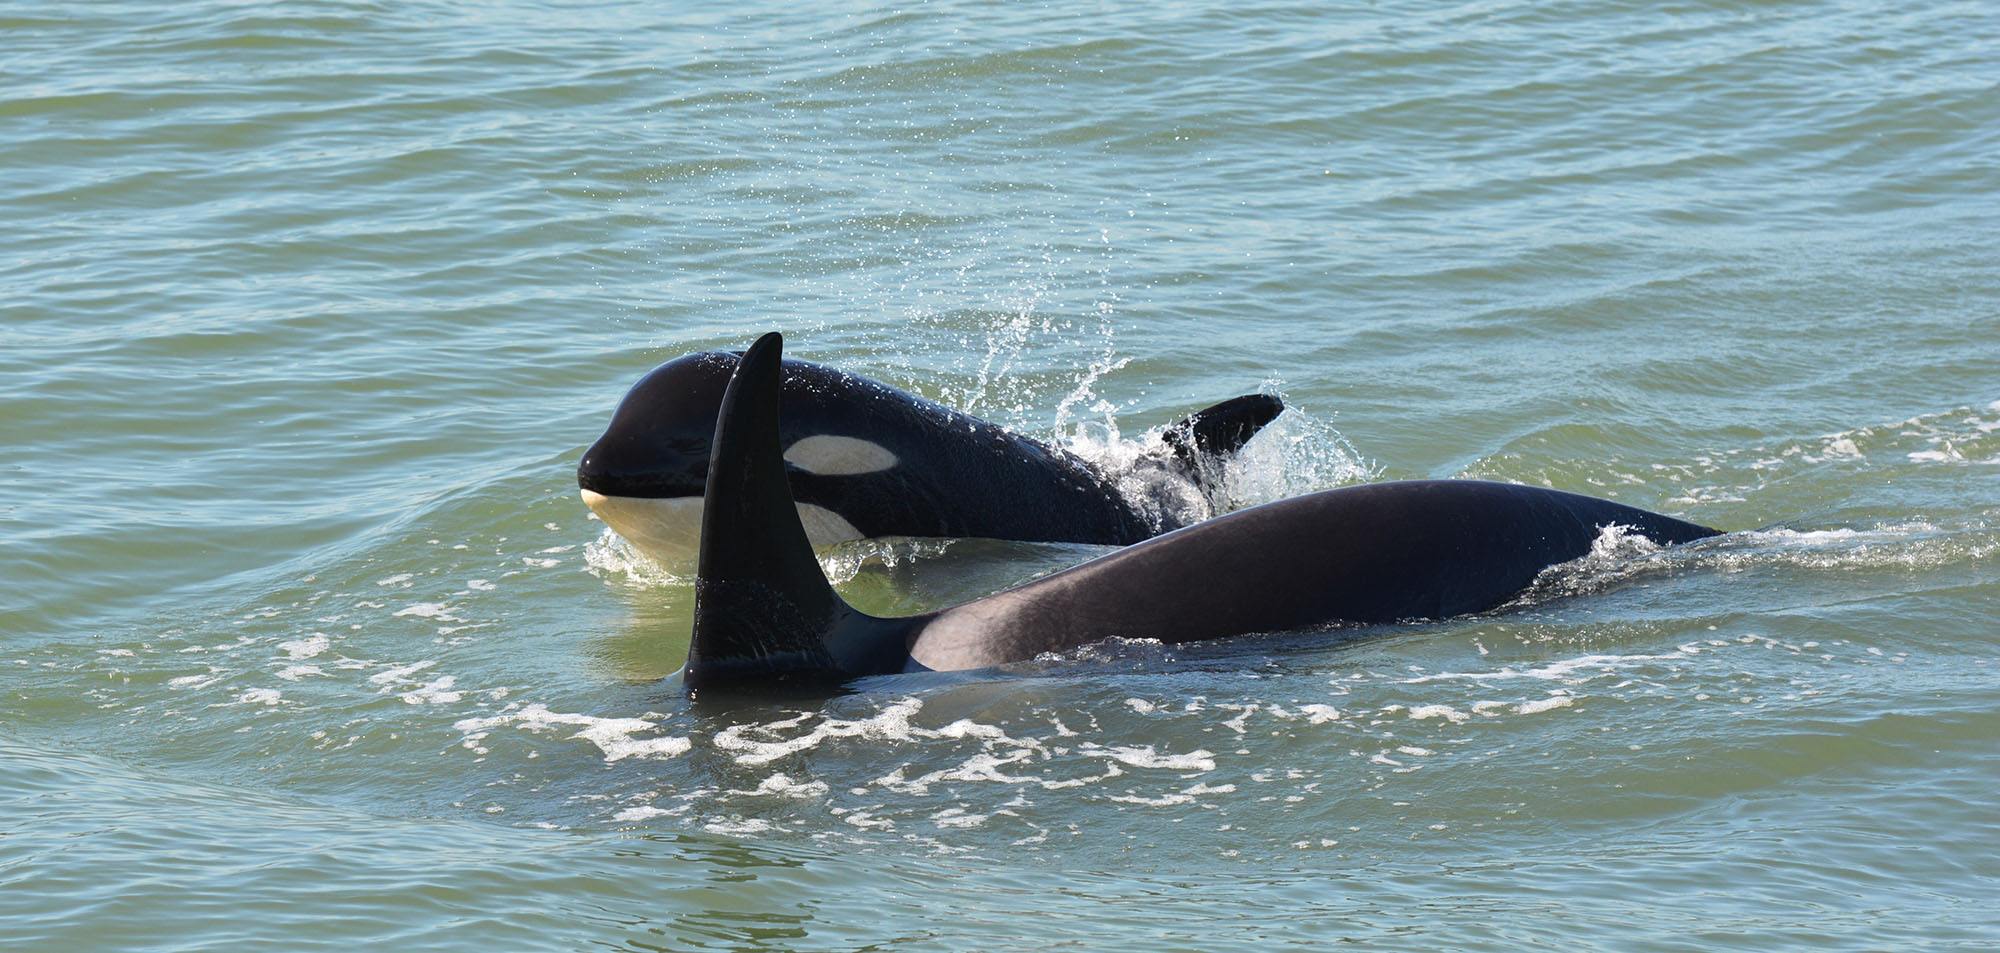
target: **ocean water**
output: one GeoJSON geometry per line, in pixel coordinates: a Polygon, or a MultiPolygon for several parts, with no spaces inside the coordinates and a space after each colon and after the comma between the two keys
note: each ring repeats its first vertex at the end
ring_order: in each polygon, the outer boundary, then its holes
{"type": "MultiPolygon", "coordinates": [[[[983,5],[216,2],[0,6],[0,926],[6,949],[1201,949],[1349,944],[1383,949],[1993,949],[2000,930],[2000,7],[1815,2],[983,5]],[[794,355],[865,373],[1078,450],[1115,472],[1180,413],[1247,390],[1281,393],[1293,408],[1232,472],[1230,506],[1370,479],[1471,476],[1595,493],[1732,530],[1725,538],[1665,553],[1614,540],[1495,615],[1351,633],[1274,635],[1182,649],[1123,642],[993,673],[874,679],[829,700],[690,705],[679,688],[692,590],[612,537],[577,501],[572,470],[626,386],[659,361],[777,329],[794,355]]],[[[905,540],[826,553],[847,594],[877,609],[938,607],[1088,558],[1090,547],[905,540]]]]}

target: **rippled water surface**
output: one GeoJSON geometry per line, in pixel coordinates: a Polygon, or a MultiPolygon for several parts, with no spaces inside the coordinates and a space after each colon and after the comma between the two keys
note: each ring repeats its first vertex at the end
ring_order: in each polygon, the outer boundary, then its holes
{"type": "MultiPolygon", "coordinates": [[[[1344,942],[1395,949],[1992,949],[2000,922],[2000,210],[2000,10],[1989,4],[1499,2],[1371,5],[819,5],[314,3],[8,4],[0,17],[0,928],[8,949],[1185,949],[1344,942]],[[610,535],[577,501],[572,470],[627,385],[660,360],[784,329],[790,354],[871,375],[1077,450],[1115,472],[1178,414],[1246,390],[1280,392],[1293,407],[1230,474],[1236,506],[1373,478],[1479,476],[1600,494],[1734,531],[1680,551],[1609,544],[1503,613],[1443,623],[1172,648],[1120,642],[999,672],[873,679],[834,699],[690,705],[679,688],[693,591],[610,535]]],[[[877,609],[943,606],[1090,557],[1093,548],[961,541],[855,544],[824,555],[849,597],[877,609]]]]}

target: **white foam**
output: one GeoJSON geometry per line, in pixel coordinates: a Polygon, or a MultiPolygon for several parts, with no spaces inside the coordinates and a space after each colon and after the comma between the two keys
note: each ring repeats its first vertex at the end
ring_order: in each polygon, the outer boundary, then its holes
{"type": "Polygon", "coordinates": [[[846,823],[856,827],[867,829],[893,829],[895,823],[891,819],[877,817],[870,812],[857,810],[842,815],[842,820],[846,823]]]}
{"type": "Polygon", "coordinates": [[[275,673],[276,677],[288,681],[296,681],[309,676],[320,676],[325,674],[320,667],[312,665],[292,665],[279,670],[275,673]]]}
{"type": "Polygon", "coordinates": [[[1332,706],[1323,704],[1308,704],[1300,707],[1299,711],[1308,717],[1308,723],[1316,725],[1338,720],[1341,716],[1340,712],[1332,706]]]}
{"type": "Polygon", "coordinates": [[[586,740],[598,747],[609,763],[632,757],[674,757],[691,750],[692,744],[689,738],[672,736],[640,739],[632,737],[635,733],[657,729],[655,722],[636,718],[604,718],[572,713],[552,712],[543,704],[535,703],[516,708],[512,706],[502,714],[483,718],[467,718],[454,723],[454,728],[467,736],[467,742],[476,743],[497,727],[511,724],[532,732],[553,730],[559,727],[577,727],[581,729],[566,737],[586,740]]]}
{"type": "Polygon", "coordinates": [[[966,739],[970,738],[997,741],[1012,741],[1001,728],[967,719],[960,719],[935,731],[935,737],[953,739],[966,739]]]}
{"type": "Polygon", "coordinates": [[[326,650],[330,645],[330,639],[323,634],[315,633],[306,639],[296,640],[279,643],[278,648],[286,652],[286,657],[291,660],[301,660],[314,658],[326,650]]]}
{"type": "Polygon", "coordinates": [[[1189,803],[1194,800],[1194,796],[1184,792],[1174,792],[1151,798],[1130,794],[1108,796],[1106,800],[1116,802],[1147,806],[1174,806],[1189,803]]]}
{"type": "Polygon", "coordinates": [[[1714,475],[1733,485],[1689,487],[1674,502],[1744,501],[1752,492],[1795,474],[1799,467],[1871,461],[1878,467],[1893,466],[1889,460],[1898,458],[1915,465],[1963,465],[1979,454],[1990,434],[2000,430],[2000,420],[1991,419],[1992,407],[1963,406],[1944,411],[1859,427],[1819,437],[1788,441],[1693,457],[1688,464],[1658,468],[1676,471],[1675,481],[1714,475]],[[1750,479],[1731,479],[1732,471],[1750,479]]]}
{"type": "Polygon", "coordinates": [[[932,815],[930,819],[936,827],[943,828],[964,829],[982,826],[992,815],[971,813],[962,807],[951,807],[932,815]]]}
{"type": "Polygon", "coordinates": [[[1078,752],[1090,757],[1108,758],[1133,767],[1141,768],[1204,772],[1213,771],[1216,767],[1213,753],[1202,749],[1178,755],[1158,753],[1153,746],[1100,746],[1094,743],[1086,743],[1078,752]]]}
{"type": "Polygon", "coordinates": [[[372,684],[385,687],[409,680],[409,676],[433,667],[438,663],[434,660],[425,660],[398,667],[394,667],[369,677],[368,681],[372,684]]]}
{"type": "Polygon", "coordinates": [[[1741,545],[1710,549],[1700,557],[1699,563],[1730,571],[1751,566],[1774,563],[1811,569],[1842,571],[1855,568],[1896,567],[1929,568],[1984,559],[2000,549],[2000,537],[1984,521],[1945,528],[1922,519],[1867,527],[1805,531],[1774,529],[1732,534],[1730,541],[1756,546],[1748,549],[1741,545]]]}
{"type": "Polygon", "coordinates": [[[1539,572],[1530,587],[1511,601],[1509,605],[1519,605],[1594,592],[1627,579],[1654,564],[1649,558],[1661,553],[1663,548],[1631,527],[1613,524],[1602,527],[1585,554],[1577,558],[1545,568],[1539,572]]]}
{"type": "Polygon", "coordinates": [[[957,542],[953,539],[915,538],[878,538],[874,539],[856,539],[819,553],[818,558],[823,572],[831,583],[838,585],[851,581],[871,563],[890,568],[942,555],[957,542]]]}
{"type": "Polygon", "coordinates": [[[1519,714],[1533,714],[1571,706],[1575,701],[1574,696],[1564,695],[1559,695],[1540,700],[1525,702],[1515,707],[1515,711],[1519,714]]]}
{"type": "Polygon", "coordinates": [[[1026,750],[1020,750],[1003,757],[988,753],[973,755],[956,767],[929,772],[914,779],[904,778],[905,768],[900,767],[874,782],[878,786],[901,793],[916,795],[926,794],[931,786],[940,782],[992,782],[1004,784],[1038,784],[1046,788],[1056,785],[1072,786],[1062,782],[1050,782],[1035,776],[1005,774],[999,770],[1000,766],[1024,762],[1031,754],[1026,750]]]}
{"type": "Polygon", "coordinates": [[[1843,527],[1821,530],[1795,530],[1786,528],[1746,531],[1735,535],[1742,538],[1768,544],[1797,547],[1823,547],[1843,545],[1856,542],[1872,542],[1891,543],[1907,540],[1914,536],[1939,532],[1939,527],[1926,521],[1917,520],[1898,523],[1886,524],[1866,529],[1843,527]]]}
{"type": "Polygon", "coordinates": [[[455,683],[455,677],[447,675],[422,685],[413,690],[405,692],[400,695],[401,700],[408,704],[442,704],[455,703],[463,699],[464,692],[452,690],[455,683]]]}
{"type": "Polygon", "coordinates": [[[1406,715],[1413,720],[1424,720],[1434,718],[1442,718],[1454,724],[1464,723],[1470,719],[1470,715],[1462,711],[1443,704],[1433,704],[1410,707],[1406,715]]]}
{"type": "Polygon", "coordinates": [[[1290,406],[1225,463],[1222,483],[1226,507],[1232,509],[1375,479],[1380,468],[1364,458],[1336,428],[1297,406],[1290,406]]]}
{"type": "Polygon", "coordinates": [[[240,694],[237,699],[237,703],[248,704],[260,704],[268,706],[274,706],[280,703],[282,697],[280,692],[274,689],[251,689],[240,694]]]}
{"type": "Polygon", "coordinates": [[[772,796],[799,799],[810,799],[825,796],[829,790],[829,785],[822,781],[796,781],[783,773],[778,773],[764,779],[756,789],[747,791],[730,791],[731,794],[758,796],[772,796]]]}
{"type": "Polygon", "coordinates": [[[1123,436],[1108,404],[1098,404],[1103,419],[1072,428],[1060,413],[1054,442],[1109,475],[1121,495],[1156,525],[1187,525],[1234,509],[1371,479],[1376,472],[1334,428],[1294,407],[1285,410],[1237,453],[1222,461],[1205,461],[1204,484],[1196,482],[1173,457],[1162,438],[1163,426],[1131,438],[1123,436]]]}
{"type": "MultiPolygon", "coordinates": [[[[601,578],[608,575],[621,576],[629,583],[644,588],[690,585],[692,577],[677,574],[647,554],[611,528],[607,526],[595,540],[585,545],[583,553],[586,570],[601,578]]],[[[692,573],[695,552],[690,548],[673,564],[692,573]]]]}
{"type": "Polygon", "coordinates": [[[1699,646],[1681,646],[1675,653],[1656,655],[1590,655],[1553,662],[1533,668],[1519,669],[1509,666],[1494,671],[1457,673],[1452,672],[1428,674],[1401,680],[1404,685],[1450,680],[1493,681],[1523,679],[1560,681],[1570,684],[1580,684],[1598,678],[1617,675],[1619,668],[1653,662],[1682,660],[1699,653],[1699,646]]]}
{"type": "Polygon", "coordinates": [[[733,725],[716,734],[713,741],[717,748],[731,753],[737,763],[747,765],[762,764],[815,747],[829,738],[865,738],[879,740],[900,740],[916,737],[908,718],[921,708],[921,701],[908,697],[894,703],[870,718],[848,721],[828,718],[817,725],[807,734],[785,740],[761,741],[747,736],[753,731],[769,731],[771,726],[748,724],[733,725]]]}

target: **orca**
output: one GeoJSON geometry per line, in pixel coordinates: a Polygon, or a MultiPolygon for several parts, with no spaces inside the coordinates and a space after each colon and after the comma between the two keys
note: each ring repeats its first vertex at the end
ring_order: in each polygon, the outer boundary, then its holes
{"type": "Polygon", "coordinates": [[[682,685],[690,694],[817,691],[868,675],[989,668],[1116,637],[1180,643],[1246,634],[1440,619],[1495,609],[1528,587],[1544,569],[1586,555],[1605,528],[1615,525],[1665,546],[1721,535],[1718,530],[1601,499],[1549,489],[1475,480],[1426,480],[1360,484],[1271,502],[1185,527],[998,593],[939,611],[901,618],[874,617],[848,606],[826,581],[790,494],[781,437],[781,336],[771,332],[745,351],[721,400],[705,486],[691,643],[682,685]]]}
{"type": "MultiPolygon", "coordinates": [[[[1173,508],[1120,492],[1118,483],[1079,457],[870,379],[807,362],[783,361],[781,373],[785,410],[779,435],[792,496],[813,546],[877,537],[980,537],[1011,540],[1126,545],[1180,526],[1173,508]]],[[[693,564],[717,411],[740,356],[726,352],[699,352],[665,363],[637,382],[619,405],[606,431],[584,454],[576,471],[581,496],[590,509],[639,550],[669,569],[693,564]]],[[[1198,488],[1220,471],[1219,460],[1236,451],[1284,408],[1274,395],[1250,394],[1217,404],[1169,426],[1163,435],[1167,450],[1141,461],[1138,477],[1177,476],[1174,486],[1198,488]]],[[[1140,479],[1133,484],[1158,487],[1163,481],[1140,479]]]]}

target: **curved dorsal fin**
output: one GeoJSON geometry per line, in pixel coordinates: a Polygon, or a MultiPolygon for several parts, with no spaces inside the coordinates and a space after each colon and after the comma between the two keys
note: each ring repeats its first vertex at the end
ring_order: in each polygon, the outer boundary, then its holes
{"type": "Polygon", "coordinates": [[[1262,393],[1238,396],[1193,413],[1169,426],[1162,435],[1164,441],[1187,470],[1198,478],[1206,469],[1200,464],[1203,456],[1224,457],[1235,453],[1257,433],[1283,411],[1284,405],[1277,396],[1262,393]]]}
{"type": "Polygon", "coordinates": [[[786,685],[821,685],[862,675],[901,670],[907,660],[906,620],[879,620],[848,607],[825,578],[800,519],[787,478],[779,429],[782,337],[775,332],[763,335],[744,353],[730,379],[720,405],[705,486],[692,639],[683,680],[690,691],[712,686],[752,685],[763,692],[786,685]]]}

